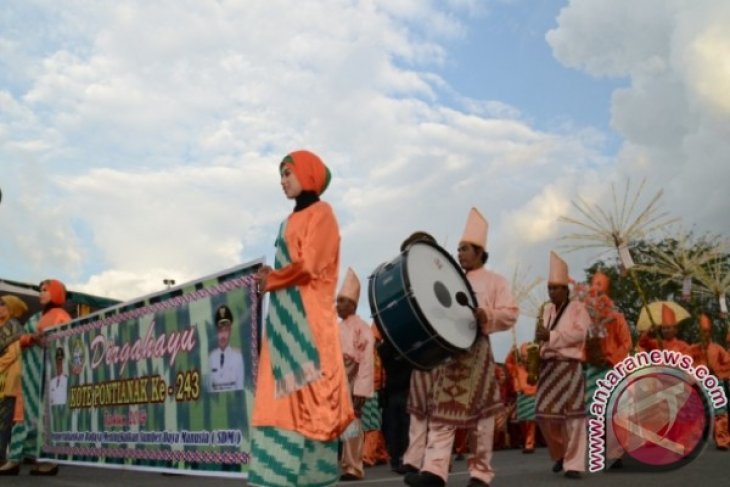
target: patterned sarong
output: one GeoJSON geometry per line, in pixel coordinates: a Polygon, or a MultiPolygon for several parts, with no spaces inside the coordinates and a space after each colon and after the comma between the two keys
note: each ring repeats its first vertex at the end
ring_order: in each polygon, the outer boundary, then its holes
{"type": "Polygon", "coordinates": [[[431,401],[434,378],[434,371],[427,371],[414,369],[411,374],[408,399],[407,404],[407,412],[419,418],[426,418],[431,412],[429,409],[431,401]]]}
{"type": "Polygon", "coordinates": [[[257,427],[252,442],[252,462],[247,482],[248,486],[285,487],[315,487],[335,485],[339,478],[337,457],[338,440],[324,442],[311,440],[297,433],[270,427],[257,427]]]}
{"type": "Polygon", "coordinates": [[[534,395],[529,396],[522,393],[517,393],[516,404],[516,417],[517,421],[535,421],[535,416],[536,400],[534,395]]]}
{"type": "Polygon", "coordinates": [[[563,361],[553,360],[543,360],[541,364],[536,397],[536,419],[564,419],[581,417],[585,416],[585,382],[581,363],[576,360],[567,360],[563,361]]]}
{"type": "Polygon", "coordinates": [[[456,356],[450,361],[436,368],[434,377],[432,411],[430,417],[435,420],[458,427],[470,427],[476,425],[479,419],[488,417],[497,413],[503,407],[496,379],[494,361],[492,357],[490,342],[487,337],[480,336],[472,348],[467,352],[456,356]]]}
{"type": "Polygon", "coordinates": [[[377,396],[374,396],[367,399],[363,407],[361,421],[364,432],[380,430],[382,425],[381,414],[377,396]]]}
{"type": "MultiPolygon", "coordinates": [[[[320,369],[319,354],[312,335],[300,293],[297,287],[287,287],[270,293],[270,302],[266,322],[266,339],[268,344],[275,383],[275,397],[279,398],[297,390],[320,377],[320,369]]],[[[290,254],[284,238],[286,221],[281,224],[276,243],[276,252],[274,268],[279,269],[291,263],[290,254]]]]}
{"type": "Polygon", "coordinates": [[[590,416],[590,407],[593,401],[593,396],[598,387],[597,381],[605,376],[612,368],[606,367],[598,367],[587,364],[584,366],[585,380],[585,397],[586,413],[590,416]]]}

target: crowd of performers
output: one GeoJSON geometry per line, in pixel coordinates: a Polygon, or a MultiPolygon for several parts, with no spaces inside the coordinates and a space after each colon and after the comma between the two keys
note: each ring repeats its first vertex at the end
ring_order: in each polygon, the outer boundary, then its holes
{"type": "MultiPolygon", "coordinates": [[[[501,365],[495,361],[488,335],[515,327],[520,311],[506,278],[486,268],[488,223],[478,210],[471,208],[455,256],[477,299],[473,312],[478,331],[474,346],[430,370],[413,369],[403,357],[388,352],[377,328],[356,314],[361,296],[360,280],[349,267],[338,291],[340,233],[333,209],[319,198],[330,183],[330,171],[315,153],[295,150],[279,163],[282,190],[296,204],[279,229],[274,267],[262,266],[255,275],[261,295],[269,292],[269,306],[264,325],[252,417],[251,456],[248,484],[263,486],[321,486],[366,478],[366,467],[386,463],[411,486],[445,486],[454,461],[466,457],[469,476],[467,487],[488,487],[494,478],[493,450],[520,447],[525,455],[534,452],[537,445],[545,443],[553,463],[551,471],[578,479],[586,469],[587,409],[597,380],[633,351],[661,348],[683,352],[710,369],[720,380],[730,380],[730,355],[725,344],[712,343],[710,318],[701,315],[702,340],[692,345],[677,339],[677,319],[670,307],[662,308],[659,338],[645,331],[635,345],[624,316],[610,299],[608,278],[599,271],[590,284],[576,285],[570,279],[567,263],[554,252],[550,253],[547,285],[549,300],[541,310],[533,343],[512,347],[501,365]],[[528,370],[530,347],[539,354],[540,370],[538,379],[528,370]]],[[[0,372],[7,372],[0,410],[0,475],[17,475],[21,460],[39,457],[38,426],[43,332],[70,319],[63,309],[65,290],[61,283],[51,279],[40,284],[40,302],[44,309],[22,328],[16,321],[28,308],[15,296],[0,296],[0,372]]],[[[717,411],[714,436],[717,449],[727,449],[729,444],[727,410],[717,411]]],[[[418,242],[436,243],[429,233],[418,231],[401,243],[401,252],[418,242]]],[[[57,464],[37,464],[30,473],[53,476],[58,470],[57,464]]],[[[613,468],[621,467],[622,450],[607,452],[613,468]]]]}
{"type": "MultiPolygon", "coordinates": [[[[597,382],[631,353],[661,349],[681,352],[693,358],[695,368],[703,364],[722,381],[730,380],[730,332],[724,345],[712,342],[712,322],[706,313],[699,316],[700,338],[698,343],[690,344],[676,338],[679,326],[674,309],[663,305],[657,320],[660,335],[654,338],[649,330],[642,332],[635,344],[625,317],[609,297],[610,281],[606,274],[596,271],[589,284],[576,284],[570,281],[567,264],[556,254],[551,252],[548,285],[549,301],[542,308],[536,330],[537,343],[527,342],[511,349],[501,365],[479,353],[480,342],[488,348],[487,334],[512,327],[517,315],[517,308],[503,279],[483,268],[479,251],[472,253],[484,239],[474,238],[469,229],[475,226],[486,228],[486,222],[473,209],[459,247],[459,260],[476,292],[486,316],[479,317],[482,334],[473,349],[432,370],[411,369],[401,360],[383,361],[374,348],[365,323],[354,314],[359,290],[356,278],[350,269],[337,303],[345,296],[352,300],[351,315],[341,314],[341,335],[346,362],[357,355],[347,355],[351,343],[366,355],[358,355],[369,377],[374,377],[372,363],[376,364],[371,398],[364,400],[373,407],[367,415],[356,413],[367,423],[364,448],[359,446],[360,458],[354,462],[350,452],[342,457],[342,480],[364,479],[363,467],[389,462],[392,471],[405,476],[405,483],[412,486],[444,486],[453,462],[468,457],[469,487],[488,486],[494,477],[491,461],[493,449],[521,448],[524,454],[534,453],[537,444],[546,445],[553,463],[552,471],[577,480],[586,469],[587,419],[597,382]],[[538,347],[540,363],[539,378],[529,376],[529,347],[538,347]],[[376,428],[380,421],[365,418],[377,417],[379,403],[384,420],[380,432],[376,428]],[[388,387],[389,373],[395,374],[396,389],[388,387]],[[360,338],[352,334],[356,322],[360,338]],[[404,424],[410,425],[406,439],[404,424]]],[[[727,407],[715,409],[713,439],[717,450],[727,450],[730,445],[727,407]]],[[[624,451],[618,444],[611,444],[606,452],[609,469],[622,468],[624,451]]],[[[428,234],[416,231],[403,245],[402,251],[417,240],[432,240],[428,234]]],[[[381,339],[377,328],[372,326],[376,350],[381,339]]]]}

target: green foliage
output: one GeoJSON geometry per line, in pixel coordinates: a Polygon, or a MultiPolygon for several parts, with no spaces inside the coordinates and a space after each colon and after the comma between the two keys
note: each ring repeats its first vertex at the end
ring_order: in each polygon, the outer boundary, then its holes
{"type": "MultiPolygon", "coordinates": [[[[680,323],[679,338],[691,343],[700,341],[699,334],[698,315],[703,312],[711,318],[713,325],[713,340],[724,345],[728,325],[725,317],[721,316],[717,297],[703,290],[699,282],[693,281],[692,291],[688,301],[682,298],[682,283],[678,280],[667,279],[665,275],[635,269],[633,271],[647,302],[667,300],[677,302],[689,312],[691,317],[680,323]]],[[[631,275],[626,272],[620,272],[617,258],[607,262],[599,260],[585,270],[589,282],[595,272],[601,271],[611,279],[610,293],[616,307],[624,313],[635,341],[638,336],[636,329],[636,323],[643,304],[642,298],[631,275]]],[[[632,245],[631,252],[638,269],[649,269],[656,260],[657,249],[665,255],[677,254],[679,242],[671,238],[667,238],[657,243],[648,243],[642,240],[632,245]]],[[[730,254],[718,254],[717,259],[726,270],[730,272],[730,254]]],[[[706,241],[700,240],[690,252],[705,252],[706,241]]]]}

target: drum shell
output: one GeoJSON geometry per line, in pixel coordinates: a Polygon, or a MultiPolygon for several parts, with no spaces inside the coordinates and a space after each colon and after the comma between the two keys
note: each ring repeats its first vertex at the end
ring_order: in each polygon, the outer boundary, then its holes
{"type": "MultiPolygon", "coordinates": [[[[408,249],[389,262],[383,264],[370,276],[368,292],[371,310],[375,323],[384,338],[384,342],[379,348],[380,355],[385,355],[384,360],[393,359],[392,355],[396,354],[408,361],[413,367],[423,370],[429,370],[441,364],[455,354],[469,349],[455,346],[441,337],[425,318],[418,303],[412,294],[407,267],[408,249]]],[[[465,284],[471,303],[475,303],[473,292],[465,279],[465,284]]],[[[451,257],[437,246],[433,246],[449,259],[453,266],[457,266],[451,257]]]]}

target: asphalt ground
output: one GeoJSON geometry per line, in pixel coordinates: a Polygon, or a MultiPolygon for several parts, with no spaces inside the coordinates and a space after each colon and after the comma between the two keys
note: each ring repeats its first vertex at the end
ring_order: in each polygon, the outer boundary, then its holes
{"type": "MultiPolygon", "coordinates": [[[[646,472],[639,466],[627,464],[623,469],[585,475],[580,479],[569,479],[551,472],[552,464],[545,448],[539,448],[533,455],[523,455],[520,450],[500,450],[495,452],[492,463],[497,472],[492,487],[515,486],[539,487],[544,486],[589,485],[593,487],[663,487],[682,486],[721,487],[730,486],[730,451],[719,451],[710,445],[694,461],[679,469],[663,472],[646,472]]],[[[71,486],[78,487],[157,487],[161,486],[184,487],[245,486],[245,481],[241,479],[179,475],[167,475],[155,472],[145,472],[73,465],[62,465],[59,474],[54,477],[35,477],[28,474],[31,467],[24,465],[20,475],[11,477],[0,477],[0,486],[31,487],[71,486]]],[[[340,482],[341,486],[377,486],[392,487],[405,485],[402,477],[392,473],[387,465],[366,468],[366,478],[362,481],[340,482]]],[[[447,486],[465,487],[469,478],[465,461],[455,461],[447,486]]]]}

